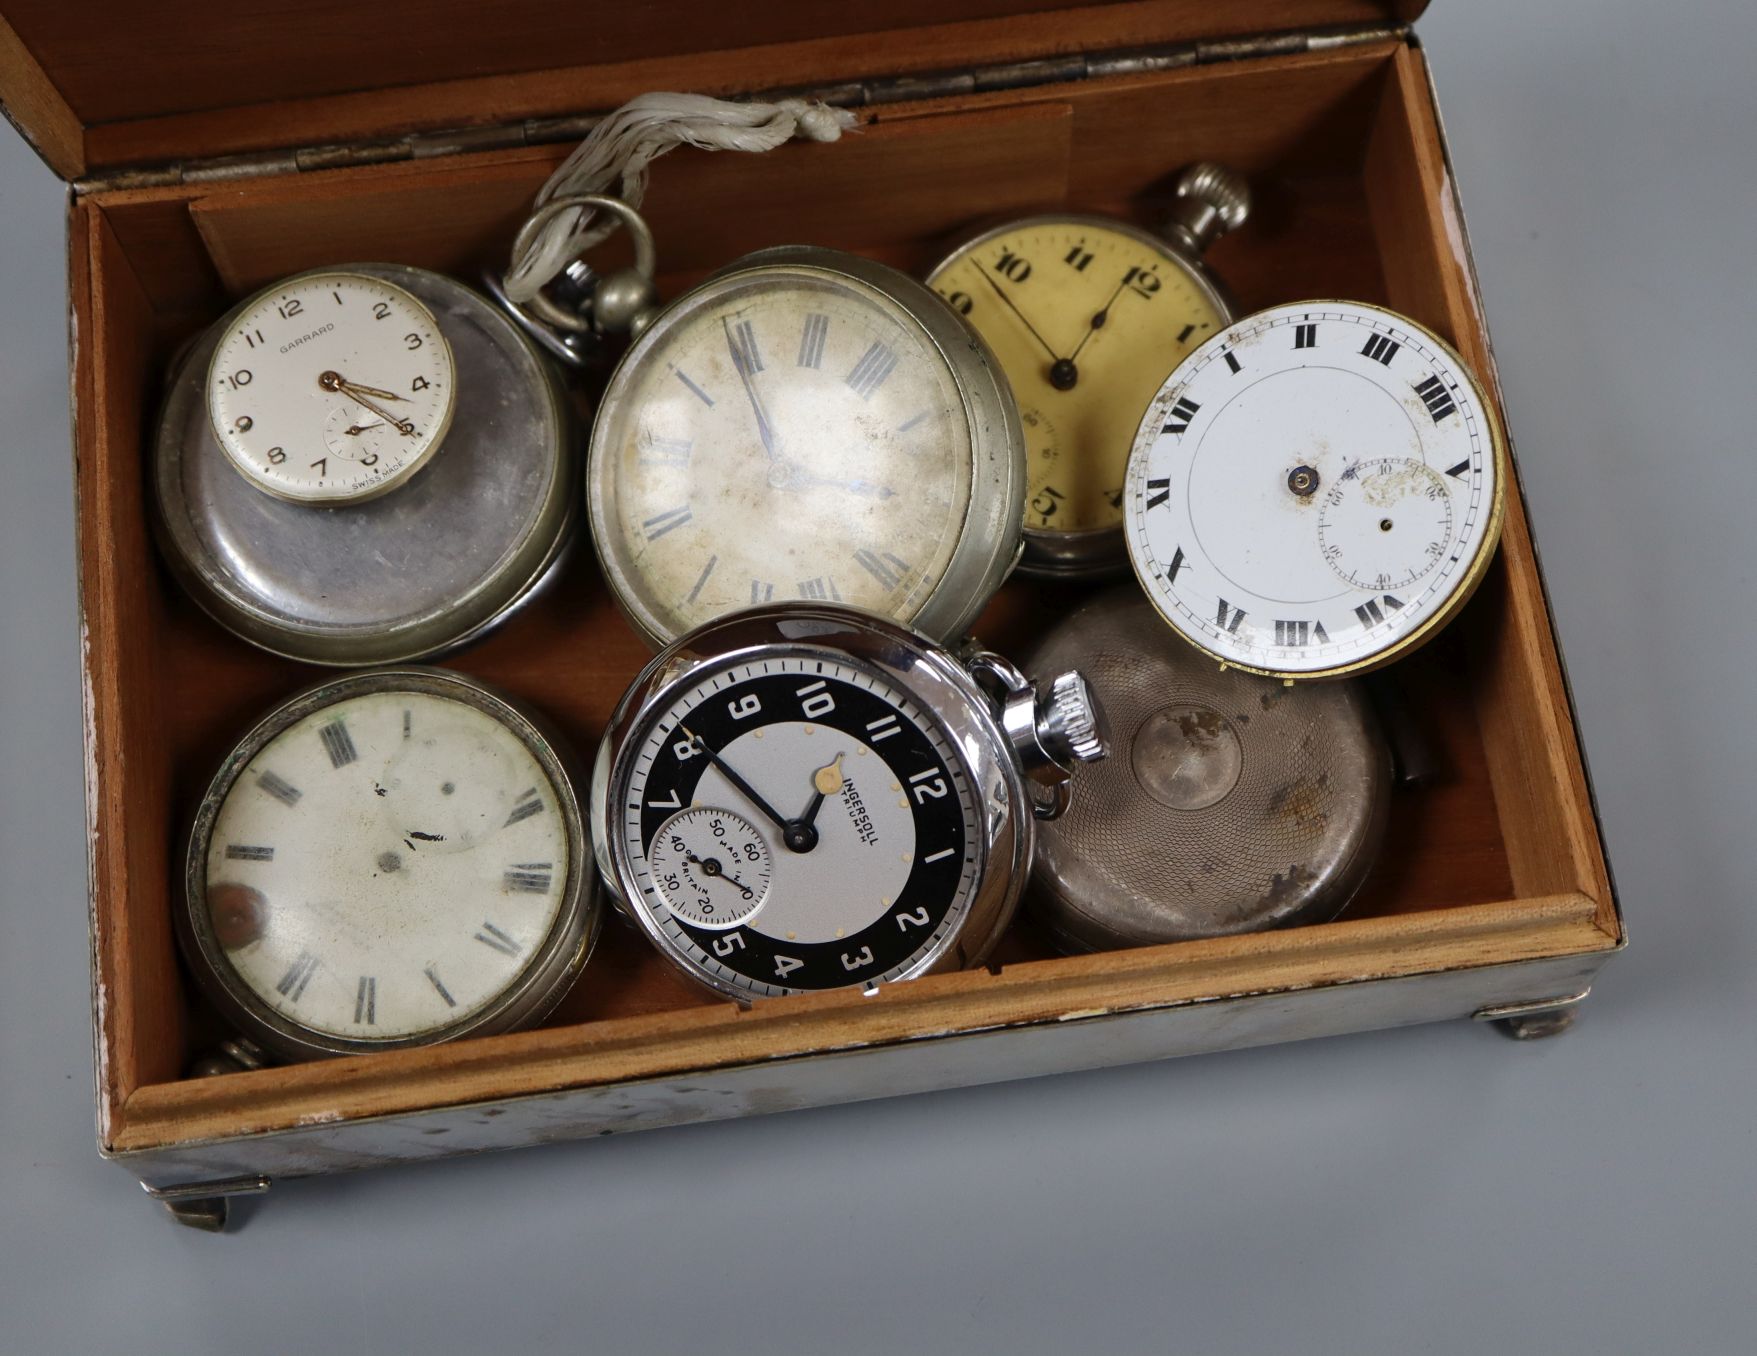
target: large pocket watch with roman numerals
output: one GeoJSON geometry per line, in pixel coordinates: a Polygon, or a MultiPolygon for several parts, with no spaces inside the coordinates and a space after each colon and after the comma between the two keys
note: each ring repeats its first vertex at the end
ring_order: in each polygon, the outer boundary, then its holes
{"type": "Polygon", "coordinates": [[[904,626],[856,609],[798,602],[742,611],[690,633],[659,654],[624,697],[604,737],[592,780],[591,815],[600,868],[630,918],[683,974],[735,1000],[846,986],[864,987],[975,964],[987,955],[1014,912],[1029,870],[1035,817],[1052,818],[1067,806],[1070,763],[1104,756],[1101,717],[1079,673],[1061,673],[1034,687],[1007,660],[977,650],[960,659],[904,626]]]}
{"type": "Polygon", "coordinates": [[[566,751],[534,714],[492,689],[452,671],[412,667],[366,671],[331,680],[293,696],[263,717],[224,759],[198,807],[185,845],[184,898],[175,918],[184,956],[211,1001],[241,1034],[264,1050],[289,1060],[392,1049],[508,1030],[536,1022],[562,998],[585,963],[601,917],[597,880],[566,751]]]}
{"type": "Polygon", "coordinates": [[[1485,575],[1499,540],[1505,504],[1506,450],[1495,406],[1458,355],[1439,336],[1405,316],[1365,303],[1325,300],[1281,305],[1241,319],[1203,344],[1171,374],[1140,424],[1131,453],[1125,495],[1127,543],[1134,571],[1157,610],[1180,635],[1224,664],[1287,680],[1326,678],[1370,670],[1411,652],[1454,617],[1485,575]]]}
{"type": "Polygon", "coordinates": [[[510,316],[482,294],[429,270],[390,264],[359,264],[295,274],[251,295],[194,343],[173,378],[158,428],[153,476],[159,536],[173,570],[203,609],[237,635],[275,653],[314,663],[361,666],[430,656],[466,642],[510,614],[555,573],[577,518],[569,411],[553,370],[510,316]]]}
{"type": "Polygon", "coordinates": [[[1021,571],[1050,577],[1089,578],[1126,570],[1122,497],[1127,458],[1139,416],[1176,362],[1225,324],[1233,314],[1226,292],[1202,260],[1209,243],[1246,221],[1249,191],[1243,179],[1216,164],[1196,164],[1178,175],[1173,206],[1153,232],[1116,218],[1056,212],[1009,221],[968,238],[934,268],[928,281],[988,342],[1012,384],[1027,444],[1028,483],[1021,571]]]}
{"type": "Polygon", "coordinates": [[[1024,451],[1016,407],[988,348],[935,294],[897,270],[836,250],[784,246],[747,255],[658,313],[622,359],[608,385],[593,429],[588,464],[588,502],[594,542],[608,582],[633,625],[655,649],[727,611],[793,597],[863,606],[942,640],[962,633],[1018,559],[1024,498],[1024,451]]]}

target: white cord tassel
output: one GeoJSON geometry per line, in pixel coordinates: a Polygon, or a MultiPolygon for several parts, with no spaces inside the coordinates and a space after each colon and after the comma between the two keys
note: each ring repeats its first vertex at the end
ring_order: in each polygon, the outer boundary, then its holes
{"type": "MultiPolygon", "coordinates": [[[[534,201],[534,210],[556,198],[580,194],[614,193],[634,208],[644,197],[649,163],[682,143],[708,150],[768,151],[796,137],[822,142],[835,141],[858,121],[853,113],[818,102],[790,99],[775,103],[731,102],[700,95],[656,92],[638,96],[602,120],[551,177],[534,201]]],[[[584,251],[616,230],[614,221],[592,226],[595,213],[583,210],[560,216],[538,235],[505,276],[505,291],[514,301],[526,302],[584,251]]]]}

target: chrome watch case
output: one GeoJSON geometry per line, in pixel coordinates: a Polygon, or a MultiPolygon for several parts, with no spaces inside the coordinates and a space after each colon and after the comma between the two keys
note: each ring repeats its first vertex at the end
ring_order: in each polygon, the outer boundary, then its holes
{"type": "Polygon", "coordinates": [[[403,665],[335,676],[289,697],[258,720],[225,757],[207,785],[182,841],[182,897],[172,909],[181,952],[203,991],[221,1015],[246,1041],[284,1060],[304,1060],[429,1045],[471,1036],[491,1035],[537,1024],[565,997],[590,956],[602,922],[603,898],[578,790],[578,767],[573,753],[540,715],[490,686],[451,670],[403,665]],[[267,743],[312,713],[347,698],[385,691],[416,691],[464,703],[490,714],[518,736],[553,784],[569,848],[568,870],[556,921],[524,971],[490,1003],[452,1025],[403,1039],[351,1040],[292,1024],[256,999],[225,958],[204,901],[209,843],[218,813],[235,781],[267,743]]]}
{"type": "Polygon", "coordinates": [[[173,374],[157,427],[152,478],[155,527],[164,557],[189,595],[220,625],[265,650],[300,661],[337,666],[366,666],[431,658],[463,646],[510,616],[558,574],[578,522],[574,421],[554,367],[492,299],[430,270],[390,264],[356,264],[310,271],[314,273],[353,272],[384,279],[411,293],[433,313],[453,351],[458,392],[452,424],[437,452],[411,479],[378,498],[329,507],[289,502],[264,493],[240,475],[216,440],[204,386],[210,359],[229,318],[256,300],[248,298],[195,341],[173,374]]]}
{"type": "Polygon", "coordinates": [[[773,271],[778,278],[794,275],[846,277],[886,295],[919,324],[944,360],[957,388],[968,425],[973,462],[970,503],[957,544],[940,577],[906,625],[941,641],[961,636],[1017,565],[1021,554],[1026,483],[1023,434],[1009,384],[985,342],[924,284],[895,269],[850,253],[814,246],[779,246],[753,252],[724,267],[657,313],[616,366],[594,422],[587,471],[589,521],[599,561],[620,610],[651,648],[660,649],[678,637],[622,583],[604,544],[618,530],[609,494],[596,467],[611,454],[606,442],[626,416],[633,374],[650,351],[702,309],[714,304],[721,283],[758,271],[773,271]]]}
{"type": "Polygon", "coordinates": [[[1070,763],[1104,756],[1103,722],[1077,673],[1037,690],[1008,661],[972,646],[962,659],[917,632],[860,609],[794,602],[744,610],[706,624],[673,643],[652,660],[625,694],[602,737],[590,784],[590,828],[600,870],[619,908],[663,954],[683,965],[695,980],[736,1001],[748,1004],[751,995],[679,961],[669,940],[645,909],[628,906],[627,891],[635,873],[624,838],[611,823],[612,807],[622,804],[630,751],[638,750],[648,727],[680,691],[715,669],[730,668],[770,652],[805,654],[830,652],[880,674],[919,702],[943,726],[980,795],[980,879],[964,923],[944,936],[901,979],[982,963],[1013,919],[1028,879],[1037,818],[1051,819],[1065,810],[1070,763]]]}

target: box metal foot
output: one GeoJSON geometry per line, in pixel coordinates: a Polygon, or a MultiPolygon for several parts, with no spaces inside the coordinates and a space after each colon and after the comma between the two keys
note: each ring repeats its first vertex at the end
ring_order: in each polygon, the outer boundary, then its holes
{"type": "Polygon", "coordinates": [[[1522,1003],[1501,1005],[1480,1009],[1472,1015],[1474,1020],[1491,1024],[1507,1038],[1523,1041],[1543,1039],[1560,1034],[1572,1026],[1578,1013],[1578,1005],[1592,992],[1589,987],[1577,994],[1522,1003]]]}

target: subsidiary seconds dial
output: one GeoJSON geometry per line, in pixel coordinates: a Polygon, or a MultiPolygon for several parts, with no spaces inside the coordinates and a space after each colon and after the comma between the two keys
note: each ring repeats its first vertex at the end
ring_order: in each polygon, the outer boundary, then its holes
{"type": "Polygon", "coordinates": [[[386,492],[412,476],[439,447],[451,423],[456,399],[452,352],[432,313],[412,293],[376,275],[338,270],[302,274],[280,282],[244,302],[225,323],[208,371],[208,404],[216,438],[236,469],[260,490],[284,499],[322,504],[362,501],[386,492]]]}
{"type": "Polygon", "coordinates": [[[1461,360],[1440,338],[1405,317],[1368,304],[1328,301],[1284,305],[1238,321],[1204,344],[1175,370],[1151,405],[1134,441],[1124,495],[1130,562],[1156,608],[1185,638],[1227,664],[1276,677],[1325,677],[1374,668],[1418,646],[1455,615],[1483,576],[1499,538],[1504,506],[1504,444],[1493,406],[1461,360]]]}

